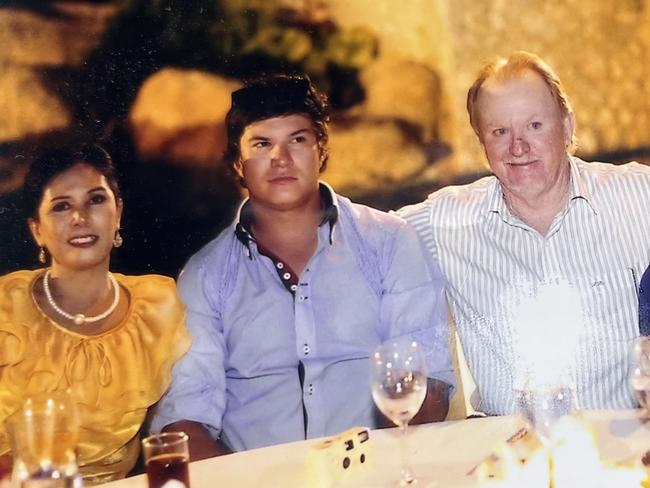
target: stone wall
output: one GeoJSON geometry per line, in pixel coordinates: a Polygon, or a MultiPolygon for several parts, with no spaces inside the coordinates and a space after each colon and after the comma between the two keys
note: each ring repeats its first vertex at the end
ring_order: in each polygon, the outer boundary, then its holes
{"type": "MultiPolygon", "coordinates": [[[[388,59],[397,59],[415,62],[429,69],[440,77],[440,89],[429,93],[430,99],[421,98],[420,105],[426,106],[432,103],[438,105],[436,117],[438,122],[438,132],[435,138],[440,142],[453,147],[458,145],[457,130],[458,123],[454,97],[454,80],[451,72],[452,66],[452,52],[449,47],[447,0],[405,0],[398,3],[388,0],[320,0],[329,7],[329,12],[341,26],[365,25],[373,30],[380,40],[379,64],[388,59]]],[[[449,166],[456,160],[453,156],[445,157],[421,173],[419,177],[423,180],[447,180],[454,167],[449,166]]],[[[411,78],[415,86],[409,84],[409,78],[404,78],[403,95],[386,102],[394,105],[396,114],[400,112],[400,105],[411,92],[421,93],[419,79],[411,78]]],[[[386,78],[365,78],[367,84],[373,83],[382,84],[388,82],[386,78]]],[[[386,77],[399,76],[399,71],[385,72],[386,77]]],[[[398,158],[393,164],[402,163],[398,158]]],[[[408,161],[401,164],[410,165],[408,161]]]]}
{"type": "Polygon", "coordinates": [[[444,138],[454,147],[453,160],[447,168],[455,177],[485,169],[484,157],[469,125],[465,110],[465,95],[481,65],[495,56],[522,49],[537,53],[554,67],[563,81],[573,103],[577,118],[579,153],[587,155],[616,151],[633,150],[650,146],[650,34],[650,4],[643,0],[597,0],[586,2],[579,0],[454,0],[449,2],[438,0],[404,0],[397,4],[389,0],[320,0],[341,24],[365,23],[380,35],[382,52],[420,61],[444,75],[442,104],[446,107],[444,120],[450,123],[444,138]]]}
{"type": "Polygon", "coordinates": [[[579,0],[495,0],[480,2],[471,0],[455,0],[449,3],[448,21],[455,77],[454,94],[456,112],[464,116],[459,117],[457,162],[459,171],[473,170],[482,156],[464,113],[465,95],[483,61],[520,49],[536,52],[558,72],[572,101],[577,118],[578,153],[587,155],[612,151],[631,150],[650,146],[650,62],[650,5],[643,0],[599,0],[588,2],[579,0]]]}
{"type": "MultiPolygon", "coordinates": [[[[379,38],[379,54],[377,60],[361,72],[361,77],[368,99],[357,111],[363,116],[373,118],[379,115],[414,122],[408,113],[421,114],[419,125],[426,127],[435,124],[435,134],[423,134],[419,143],[410,143],[393,128],[380,127],[368,121],[349,132],[336,125],[332,127],[330,167],[323,177],[338,189],[354,196],[395,188],[408,188],[418,181],[426,186],[426,182],[449,182],[455,175],[455,156],[447,148],[458,146],[457,133],[458,125],[454,92],[447,17],[447,0],[407,0],[397,3],[391,0],[275,0],[275,5],[282,5],[309,12],[311,16],[331,18],[343,28],[367,27],[379,38]],[[437,82],[434,89],[432,80],[435,76],[437,82]]],[[[255,4],[256,0],[236,0],[241,4],[255,4]]],[[[385,207],[388,202],[373,202],[385,207]]]]}
{"type": "Polygon", "coordinates": [[[42,16],[22,9],[0,8],[0,126],[0,195],[18,190],[28,167],[20,149],[15,151],[22,142],[49,134],[54,134],[67,130],[74,121],[69,109],[48,82],[49,73],[63,66],[78,65],[98,43],[107,21],[116,9],[110,5],[95,6],[75,3],[60,5],[59,18],[54,18],[45,11],[42,16]]]}
{"type": "MultiPolygon", "coordinates": [[[[377,120],[367,137],[334,126],[333,153],[330,176],[337,187],[356,177],[351,187],[363,187],[364,173],[355,176],[347,167],[373,166],[373,151],[384,157],[383,165],[367,168],[375,177],[367,179],[370,187],[386,184],[404,184],[404,178],[443,183],[484,169],[484,157],[465,116],[465,95],[479,67],[490,58],[522,48],[540,54],[558,71],[575,106],[580,153],[584,155],[650,148],[650,62],[650,5],[644,0],[484,0],[401,0],[231,0],[232,4],[286,5],[312,12],[315,17],[331,17],[344,28],[363,24],[374,31],[380,40],[380,58],[361,75],[364,82],[376,97],[359,110],[364,117],[383,117],[394,105],[394,115],[401,117],[435,110],[428,123],[434,132],[422,138],[451,147],[450,156],[436,155],[434,165],[426,149],[418,152],[414,146],[394,147],[391,137],[402,138],[393,127],[386,128],[385,147],[373,147],[368,138],[381,133],[387,121],[377,120]],[[402,96],[383,95],[393,93],[401,75],[406,80],[402,96]],[[413,90],[409,73],[420,73],[423,81],[413,90]],[[350,138],[359,143],[350,148],[350,138]],[[395,66],[410,69],[390,70],[395,66]]],[[[42,77],[49,68],[80,63],[99,40],[118,3],[98,5],[80,2],[60,2],[57,8],[65,10],[66,18],[50,18],[12,9],[0,9],[0,92],[0,104],[4,115],[0,123],[0,143],[63,129],[71,125],[71,115],[42,77]]]]}
{"type": "Polygon", "coordinates": [[[67,128],[71,122],[71,115],[60,99],[48,86],[47,71],[64,66],[79,65],[99,42],[107,22],[117,9],[111,5],[96,6],[80,4],[62,4],[58,6],[58,15],[40,15],[21,9],[0,9],[0,97],[0,143],[67,128]]]}

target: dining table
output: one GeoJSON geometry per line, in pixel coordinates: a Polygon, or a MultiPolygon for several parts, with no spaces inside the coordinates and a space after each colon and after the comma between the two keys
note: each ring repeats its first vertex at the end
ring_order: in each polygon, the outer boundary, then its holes
{"type": "MultiPolygon", "coordinates": [[[[326,439],[312,439],[250,450],[193,462],[189,464],[191,488],[250,487],[324,487],[328,486],[355,487],[383,487],[398,486],[401,463],[401,430],[395,429],[369,430],[368,440],[361,445],[348,446],[352,464],[345,468],[341,460],[347,453],[334,443],[330,447],[326,439]],[[364,463],[359,462],[360,453],[364,454],[364,463]]],[[[525,420],[518,416],[489,416],[464,420],[409,426],[405,457],[418,481],[417,487],[471,487],[500,486],[482,477],[477,467],[483,465],[528,428],[525,420]]],[[[650,425],[644,410],[604,410],[579,412],[580,419],[587,425],[595,443],[599,458],[604,460],[611,466],[620,465],[644,467],[641,460],[650,448],[650,425]]],[[[146,475],[139,475],[102,485],[102,488],[147,488],[146,475]]],[[[580,471],[582,461],[576,460],[575,469],[580,471]]]]}

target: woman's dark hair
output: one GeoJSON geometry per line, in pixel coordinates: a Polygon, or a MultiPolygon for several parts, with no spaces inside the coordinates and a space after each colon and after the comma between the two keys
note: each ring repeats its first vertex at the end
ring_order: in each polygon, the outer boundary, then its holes
{"type": "Polygon", "coordinates": [[[255,122],[275,117],[297,114],[305,115],[313,122],[316,132],[316,136],[321,158],[321,172],[325,169],[328,158],[327,146],[328,136],[329,109],[327,97],[316,89],[307,76],[303,75],[270,75],[246,82],[244,87],[232,93],[231,107],[226,117],[227,145],[223,160],[231,170],[240,157],[240,140],[247,126],[255,122]]]}
{"type": "Polygon", "coordinates": [[[23,201],[26,218],[38,219],[38,210],[46,187],[54,178],[77,164],[84,164],[93,168],[105,177],[109,187],[117,200],[121,200],[121,195],[114,166],[111,158],[107,151],[97,144],[83,144],[71,147],[62,147],[50,148],[39,155],[31,165],[25,180],[23,191],[23,201]]]}

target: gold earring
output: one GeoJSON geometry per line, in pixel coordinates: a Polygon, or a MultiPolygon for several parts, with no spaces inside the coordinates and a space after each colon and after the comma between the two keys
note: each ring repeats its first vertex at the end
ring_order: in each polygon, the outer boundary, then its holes
{"type": "Polygon", "coordinates": [[[118,229],[116,232],[113,243],[113,246],[116,248],[120,248],[123,244],[123,239],[118,229]]]}
{"type": "Polygon", "coordinates": [[[45,249],[43,246],[39,246],[38,261],[43,264],[47,263],[46,262],[46,254],[45,249]]]}

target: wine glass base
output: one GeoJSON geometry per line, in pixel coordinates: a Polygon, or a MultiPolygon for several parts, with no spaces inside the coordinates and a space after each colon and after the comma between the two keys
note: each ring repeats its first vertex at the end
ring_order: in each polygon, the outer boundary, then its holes
{"type": "Polygon", "coordinates": [[[400,480],[399,485],[397,486],[404,487],[410,487],[417,486],[419,481],[415,478],[411,478],[407,480],[405,479],[400,480]]]}
{"type": "Polygon", "coordinates": [[[410,487],[418,485],[418,481],[413,474],[410,467],[403,465],[401,472],[401,477],[399,481],[399,486],[404,487],[410,487]]]}
{"type": "Polygon", "coordinates": [[[405,487],[428,488],[443,488],[439,481],[435,480],[429,476],[425,475],[423,476],[419,476],[416,478],[412,478],[410,482],[408,482],[405,480],[401,480],[393,486],[405,487]]]}

